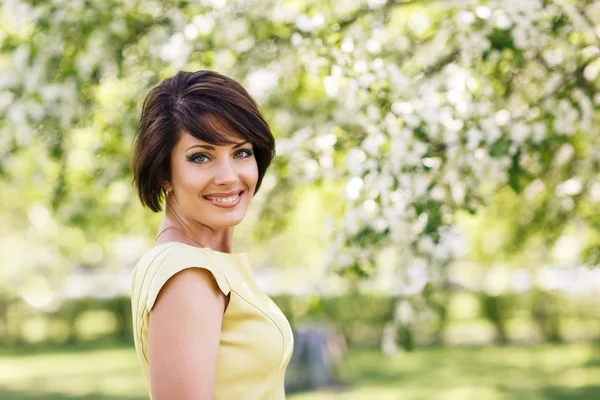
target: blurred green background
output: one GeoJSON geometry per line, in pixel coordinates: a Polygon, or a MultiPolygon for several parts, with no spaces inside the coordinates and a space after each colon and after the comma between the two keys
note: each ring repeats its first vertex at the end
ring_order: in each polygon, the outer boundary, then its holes
{"type": "Polygon", "coordinates": [[[5,0],[0,3],[0,385],[1,399],[142,399],[148,397],[132,344],[129,284],[134,263],[151,244],[161,217],[141,208],[131,184],[130,152],[141,102],[151,86],[181,70],[213,69],[239,80],[258,101],[277,138],[277,155],[244,222],[235,230],[235,250],[248,252],[258,282],[286,313],[299,339],[318,331],[328,343],[320,348],[331,362],[331,383],[317,390],[305,380],[313,365],[304,344],[298,345],[286,378],[291,399],[600,399],[600,217],[600,93],[600,3],[591,0],[419,1],[409,0],[327,1],[217,0],[173,1],[143,0],[5,0]]]}

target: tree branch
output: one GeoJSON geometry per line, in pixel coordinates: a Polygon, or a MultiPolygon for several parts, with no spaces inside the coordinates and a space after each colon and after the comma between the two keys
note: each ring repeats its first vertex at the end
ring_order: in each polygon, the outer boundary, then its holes
{"type": "Polygon", "coordinates": [[[440,59],[435,63],[425,67],[423,73],[425,77],[430,76],[440,71],[446,66],[456,60],[460,54],[460,50],[456,48],[450,53],[444,57],[440,59]]]}
{"type": "Polygon", "coordinates": [[[585,29],[590,30],[595,37],[600,41],[600,32],[596,31],[594,22],[590,20],[586,13],[585,14],[585,9],[581,9],[574,6],[568,3],[564,0],[555,0],[565,11],[568,16],[572,19],[575,25],[579,24],[585,29]]]}
{"type": "MultiPolygon", "coordinates": [[[[544,102],[553,97],[557,93],[561,91],[570,83],[578,80],[580,76],[588,65],[594,61],[600,59],[600,55],[587,60],[576,68],[576,70],[571,74],[566,75],[562,81],[554,88],[549,90],[539,98],[532,104],[539,104],[544,102]]],[[[526,112],[514,118],[513,121],[518,121],[522,120],[526,117],[527,113],[526,112]]]]}

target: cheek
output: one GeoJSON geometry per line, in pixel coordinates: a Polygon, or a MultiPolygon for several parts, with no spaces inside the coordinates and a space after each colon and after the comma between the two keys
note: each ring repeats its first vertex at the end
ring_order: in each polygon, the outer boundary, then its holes
{"type": "Polygon", "coordinates": [[[181,193],[186,194],[188,193],[193,196],[197,195],[198,190],[205,186],[207,180],[206,173],[202,173],[201,169],[194,164],[187,162],[182,162],[177,165],[173,171],[173,181],[178,187],[181,193]]]}
{"type": "Polygon", "coordinates": [[[258,168],[256,162],[253,162],[248,164],[252,164],[248,166],[246,174],[247,174],[247,183],[251,188],[255,188],[258,180],[258,168]]]}
{"type": "Polygon", "coordinates": [[[258,168],[256,162],[248,160],[246,162],[239,164],[237,170],[237,174],[241,184],[245,186],[251,194],[253,194],[258,180],[258,168]]]}

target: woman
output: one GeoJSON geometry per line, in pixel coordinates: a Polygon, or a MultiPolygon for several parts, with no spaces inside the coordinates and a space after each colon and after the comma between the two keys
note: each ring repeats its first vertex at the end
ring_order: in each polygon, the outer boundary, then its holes
{"type": "Polygon", "coordinates": [[[153,400],[183,399],[284,399],[284,375],[293,348],[293,336],[288,321],[275,304],[256,285],[245,253],[232,253],[233,228],[241,222],[274,155],[274,139],[256,104],[243,87],[231,79],[211,71],[181,72],[152,89],[145,100],[139,122],[132,162],[135,182],[142,204],[158,213],[165,198],[165,212],[154,246],[143,255],[134,269],[132,281],[132,307],[135,348],[153,400]]]}

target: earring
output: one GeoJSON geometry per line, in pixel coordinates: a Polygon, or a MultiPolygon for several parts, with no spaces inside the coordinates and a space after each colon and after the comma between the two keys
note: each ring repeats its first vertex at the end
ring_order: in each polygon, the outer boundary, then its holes
{"type": "Polygon", "coordinates": [[[170,187],[166,189],[166,194],[168,198],[172,193],[172,187],[171,189],[170,187]]]}

